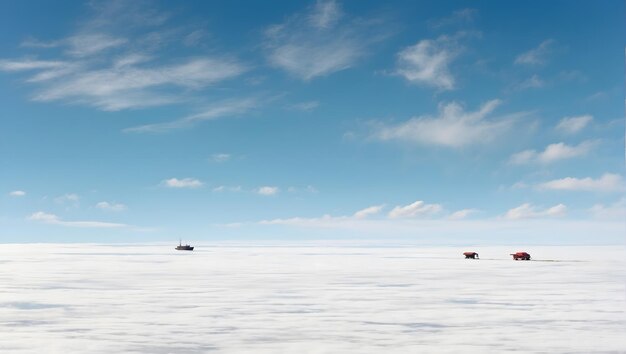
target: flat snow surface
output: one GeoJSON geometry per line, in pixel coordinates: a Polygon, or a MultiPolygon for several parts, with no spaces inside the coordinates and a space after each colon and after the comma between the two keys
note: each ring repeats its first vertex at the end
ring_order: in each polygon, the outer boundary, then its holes
{"type": "Polygon", "coordinates": [[[200,246],[193,252],[174,251],[173,245],[2,245],[0,252],[0,353],[407,353],[498,353],[520,351],[526,353],[626,353],[626,302],[623,247],[526,247],[534,261],[513,261],[508,254],[519,250],[511,247],[445,248],[312,246],[308,247],[200,246]],[[481,260],[463,260],[462,251],[479,251],[481,260]]]}

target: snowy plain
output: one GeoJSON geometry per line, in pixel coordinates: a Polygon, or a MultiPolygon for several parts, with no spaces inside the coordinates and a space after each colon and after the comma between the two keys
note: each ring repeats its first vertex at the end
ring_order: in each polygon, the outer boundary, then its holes
{"type": "Polygon", "coordinates": [[[6,244],[0,250],[0,353],[415,353],[500,353],[521,351],[527,353],[626,353],[626,284],[623,246],[546,246],[525,248],[533,257],[533,261],[513,261],[508,254],[519,250],[509,247],[387,247],[334,245],[280,246],[235,245],[199,245],[194,252],[177,252],[169,245],[6,244]],[[462,251],[478,251],[481,260],[463,260],[462,251]]]}

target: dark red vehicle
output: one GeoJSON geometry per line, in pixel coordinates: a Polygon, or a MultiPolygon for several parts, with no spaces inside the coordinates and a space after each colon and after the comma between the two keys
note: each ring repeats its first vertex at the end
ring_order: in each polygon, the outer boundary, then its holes
{"type": "Polygon", "coordinates": [[[474,252],[464,252],[463,255],[464,255],[466,259],[479,259],[479,257],[478,253],[474,252]]]}
{"type": "Polygon", "coordinates": [[[526,252],[518,252],[509,255],[512,255],[514,260],[530,260],[531,258],[530,254],[529,254],[526,252]]]}

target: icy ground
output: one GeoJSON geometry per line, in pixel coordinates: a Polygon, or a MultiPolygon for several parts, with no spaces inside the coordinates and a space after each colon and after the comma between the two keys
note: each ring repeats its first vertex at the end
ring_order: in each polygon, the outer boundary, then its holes
{"type": "Polygon", "coordinates": [[[623,247],[525,247],[535,261],[513,261],[508,254],[519,249],[508,247],[475,247],[482,260],[464,260],[460,254],[467,248],[371,247],[320,247],[201,246],[192,252],[176,252],[171,245],[128,246],[112,245],[1,245],[0,250],[0,352],[5,353],[441,353],[500,353],[518,351],[529,353],[626,353],[626,301],[623,247]]]}

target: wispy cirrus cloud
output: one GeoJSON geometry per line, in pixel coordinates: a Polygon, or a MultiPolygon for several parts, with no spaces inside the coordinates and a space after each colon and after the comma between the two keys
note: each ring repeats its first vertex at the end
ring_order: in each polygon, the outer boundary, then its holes
{"type": "Polygon", "coordinates": [[[569,134],[573,134],[577,133],[581,131],[593,121],[593,116],[589,115],[581,115],[583,116],[566,117],[562,118],[557,125],[556,129],[562,132],[569,134]]]}
{"type": "Polygon", "coordinates": [[[563,204],[559,204],[549,208],[545,209],[540,209],[536,207],[529,203],[525,203],[517,207],[508,210],[504,216],[505,219],[514,220],[535,218],[556,217],[561,217],[565,216],[567,211],[567,207],[563,204]]]}
{"type": "Polygon", "coordinates": [[[186,34],[167,28],[167,17],[152,8],[150,3],[138,1],[113,1],[91,5],[94,14],[79,25],[76,32],[64,38],[46,42],[32,39],[23,42],[21,46],[44,51],[48,48],[57,46],[60,50],[45,55],[54,59],[40,60],[32,57],[13,59],[0,59],[0,71],[24,73],[24,81],[34,86],[33,101],[58,102],[91,106],[104,111],[115,111],[166,105],[187,101],[199,91],[242,74],[248,67],[228,55],[208,55],[200,53],[180,55],[166,61],[160,59],[159,53],[170,45],[162,36],[182,37],[186,34]]]}
{"type": "Polygon", "coordinates": [[[353,222],[364,222],[371,217],[380,214],[385,205],[375,205],[356,211],[353,215],[339,216],[334,216],[327,214],[320,217],[314,217],[310,218],[304,217],[280,218],[260,221],[259,224],[266,225],[285,225],[292,226],[315,227],[320,227],[324,228],[329,227],[342,227],[346,225],[353,225],[353,222]]]}
{"type": "Polygon", "coordinates": [[[376,206],[371,206],[364,209],[358,211],[354,213],[353,217],[357,219],[364,219],[374,215],[376,215],[380,213],[384,207],[384,205],[374,205],[376,206]]]}
{"type": "Polygon", "coordinates": [[[454,212],[449,215],[448,219],[455,220],[459,220],[468,218],[471,215],[479,212],[479,210],[477,209],[472,208],[468,208],[466,209],[462,209],[454,212]]]}
{"type": "Polygon", "coordinates": [[[46,69],[55,69],[68,64],[64,61],[57,61],[39,60],[28,58],[17,60],[10,60],[6,59],[0,60],[0,71],[16,72],[17,71],[28,71],[46,69]]]}
{"type": "Polygon", "coordinates": [[[595,179],[591,177],[582,178],[570,177],[559,179],[557,179],[536,185],[538,189],[549,190],[576,191],[615,192],[620,192],[626,190],[626,184],[623,177],[621,175],[609,173],[605,173],[600,177],[595,179]]]}
{"type": "Polygon", "coordinates": [[[416,144],[442,146],[452,148],[458,148],[471,145],[487,143],[510,129],[514,123],[515,117],[524,114],[520,113],[501,118],[487,119],[490,115],[500,104],[501,100],[491,100],[482,105],[477,111],[469,112],[459,103],[455,102],[439,105],[439,112],[437,116],[427,115],[419,116],[397,124],[386,124],[380,123],[375,126],[374,138],[383,141],[402,141],[416,144]]]}
{"type": "Polygon", "coordinates": [[[597,142],[593,141],[585,141],[573,147],[562,142],[548,145],[543,151],[539,152],[531,149],[522,151],[512,155],[509,161],[512,164],[520,164],[537,163],[548,164],[562,160],[585,156],[590,152],[593,147],[597,145],[597,142]]]}
{"type": "Polygon", "coordinates": [[[388,217],[392,219],[403,218],[411,218],[420,217],[431,216],[440,212],[444,209],[440,204],[427,204],[423,201],[419,200],[404,206],[396,206],[388,213],[388,217]]]}
{"type": "Polygon", "coordinates": [[[536,47],[526,52],[519,54],[515,59],[514,63],[524,65],[539,65],[547,63],[550,55],[554,50],[555,45],[556,41],[552,39],[545,40],[536,47]]]}
{"type": "MultiPolygon", "coordinates": [[[[41,74],[30,79],[36,78],[38,82],[43,84],[43,88],[32,98],[36,101],[63,101],[89,105],[107,111],[115,111],[133,108],[140,108],[175,103],[184,100],[182,96],[171,93],[158,93],[152,89],[172,87],[179,87],[193,90],[202,88],[231,77],[239,75],[243,70],[237,63],[211,58],[192,58],[176,64],[142,68],[137,66],[133,63],[121,66],[117,65],[105,68],[81,70],[45,80],[41,74]]],[[[51,71],[44,74],[50,75],[51,71]]],[[[59,70],[53,73],[59,74],[59,70]]]]}
{"type": "Polygon", "coordinates": [[[203,187],[204,183],[197,179],[193,178],[184,178],[180,179],[176,178],[171,178],[163,181],[162,184],[167,187],[172,188],[198,188],[203,187]]]}
{"type": "Polygon", "coordinates": [[[531,89],[541,88],[545,86],[546,85],[546,81],[536,74],[533,74],[532,76],[522,81],[515,85],[514,84],[514,89],[520,90],[531,89]]]}
{"type": "Polygon", "coordinates": [[[173,130],[181,129],[190,127],[200,122],[218,119],[231,116],[235,116],[243,114],[258,106],[257,100],[253,98],[241,99],[231,100],[215,103],[206,107],[201,112],[170,121],[161,123],[155,123],[122,129],[126,133],[164,133],[173,130]]]}
{"type": "Polygon", "coordinates": [[[121,228],[128,227],[129,225],[120,223],[116,223],[96,221],[66,221],[54,214],[47,213],[42,211],[38,211],[29,216],[28,219],[34,221],[43,223],[48,224],[64,226],[72,227],[93,228],[121,228]]]}
{"type": "Polygon", "coordinates": [[[306,81],[350,68],[366,54],[366,49],[373,43],[385,36],[381,31],[372,30],[379,25],[376,21],[353,18],[344,13],[338,2],[331,0],[318,0],[307,12],[294,15],[283,23],[270,26],[264,32],[264,45],[270,65],[281,69],[293,76],[306,81]]]}
{"type": "Polygon", "coordinates": [[[26,195],[26,192],[21,190],[17,190],[9,192],[9,196],[16,197],[22,197],[26,195]]]}
{"type": "Polygon", "coordinates": [[[101,210],[106,211],[119,212],[123,211],[127,209],[127,206],[121,203],[103,201],[96,203],[95,207],[101,210]]]}

